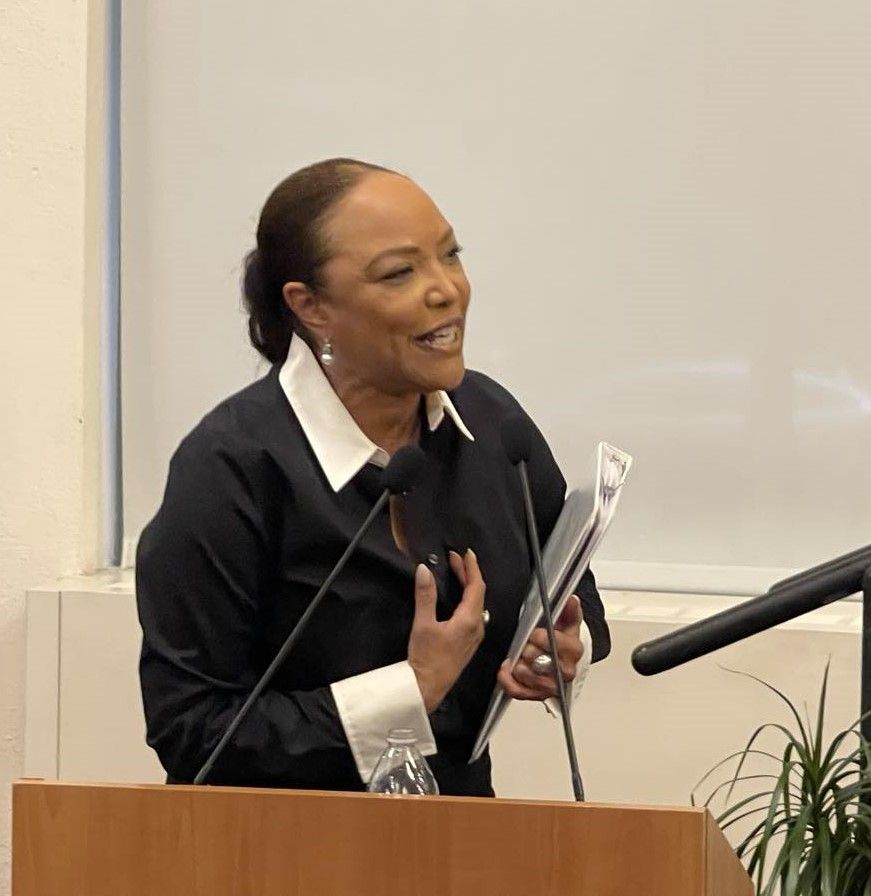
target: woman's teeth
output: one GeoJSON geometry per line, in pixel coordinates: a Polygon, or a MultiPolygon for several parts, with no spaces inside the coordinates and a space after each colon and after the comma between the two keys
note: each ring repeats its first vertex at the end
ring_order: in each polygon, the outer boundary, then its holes
{"type": "Polygon", "coordinates": [[[460,332],[460,328],[456,325],[449,325],[420,338],[420,341],[429,346],[440,348],[451,346],[459,340],[460,332]]]}

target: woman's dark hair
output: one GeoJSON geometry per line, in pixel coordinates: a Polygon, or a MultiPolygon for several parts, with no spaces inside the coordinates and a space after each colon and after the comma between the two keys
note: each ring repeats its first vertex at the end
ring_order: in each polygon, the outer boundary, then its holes
{"type": "Polygon", "coordinates": [[[299,281],[314,289],[319,288],[321,269],[330,256],[323,234],[323,225],[330,210],[370,171],[391,171],[380,166],[348,158],[334,158],[315,163],[291,174],[272,191],[261,212],[256,237],[256,247],[245,258],[242,285],[244,306],[249,316],[248,327],[250,340],[255,349],[271,363],[282,362],[287,357],[292,333],[301,331],[301,325],[285,303],[282,291],[285,282],[299,281]]]}

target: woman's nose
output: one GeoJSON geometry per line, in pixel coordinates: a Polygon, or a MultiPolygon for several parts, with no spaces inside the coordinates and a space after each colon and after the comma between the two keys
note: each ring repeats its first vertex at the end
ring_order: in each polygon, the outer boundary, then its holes
{"type": "Polygon", "coordinates": [[[451,277],[448,271],[440,265],[434,270],[431,281],[428,285],[425,296],[427,305],[431,307],[440,307],[452,304],[458,301],[460,297],[460,287],[451,277]]]}

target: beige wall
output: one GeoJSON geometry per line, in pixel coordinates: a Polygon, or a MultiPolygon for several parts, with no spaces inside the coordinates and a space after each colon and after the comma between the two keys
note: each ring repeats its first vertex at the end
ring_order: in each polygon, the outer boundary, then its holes
{"type": "Polygon", "coordinates": [[[95,510],[90,500],[97,471],[92,461],[97,407],[96,390],[84,388],[87,380],[93,381],[97,345],[94,324],[100,258],[93,245],[99,241],[101,190],[101,150],[87,144],[101,139],[103,2],[83,0],[0,0],[0,267],[0,430],[3,434],[0,461],[0,893],[7,893],[9,873],[9,781],[22,772],[24,716],[24,597],[27,586],[91,565],[96,534],[95,510]],[[91,246],[85,245],[88,232],[94,235],[91,246]]]}

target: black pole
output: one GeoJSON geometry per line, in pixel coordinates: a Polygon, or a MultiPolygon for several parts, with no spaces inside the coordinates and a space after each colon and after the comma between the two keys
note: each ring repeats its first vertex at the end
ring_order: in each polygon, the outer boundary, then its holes
{"type": "Polygon", "coordinates": [[[522,460],[518,464],[525,506],[528,538],[533,555],[534,566],[542,609],[542,614],[546,627],[553,665],[552,670],[557,688],[557,696],[560,708],[574,796],[577,802],[585,802],[584,790],[579,768],[564,680],[559,664],[557,646],[551,610],[548,601],[547,585],[545,581],[526,461],[522,460]]]}
{"type": "MultiPolygon", "coordinates": [[[[632,664],[639,673],[646,675],[657,674],[759,633],[816,609],[870,588],[869,571],[871,567],[871,545],[828,562],[772,585],[767,593],[636,647],[632,655],[632,664]]],[[[871,645],[867,646],[867,634],[862,640],[867,671],[871,674],[871,645]]],[[[865,631],[871,631],[869,601],[865,601],[865,631]]],[[[867,702],[871,707],[871,692],[867,702]]]]}
{"type": "Polygon", "coordinates": [[[224,732],[222,736],[194,778],[193,784],[200,785],[204,783],[212,768],[253,706],[272,679],[276,671],[285,660],[306,627],[309,620],[371,525],[381,512],[390,495],[389,491],[385,490],[378,499],[345,551],[314,597],[278,652],[224,732]]]}
{"type": "MultiPolygon", "coordinates": [[[[860,737],[866,745],[871,744],[871,564],[871,545],[776,583],[770,587],[768,593],[637,647],[632,656],[632,665],[641,674],[652,675],[678,666],[820,607],[861,591],[863,604],[862,616],[860,684],[860,737]]],[[[859,803],[871,805],[871,789],[863,749],[861,758],[859,803]]]]}
{"type": "Polygon", "coordinates": [[[861,733],[866,742],[871,742],[871,719],[868,715],[871,710],[871,566],[866,571],[862,581],[863,595],[862,653],[861,658],[861,714],[863,718],[861,724],[861,733]]]}

